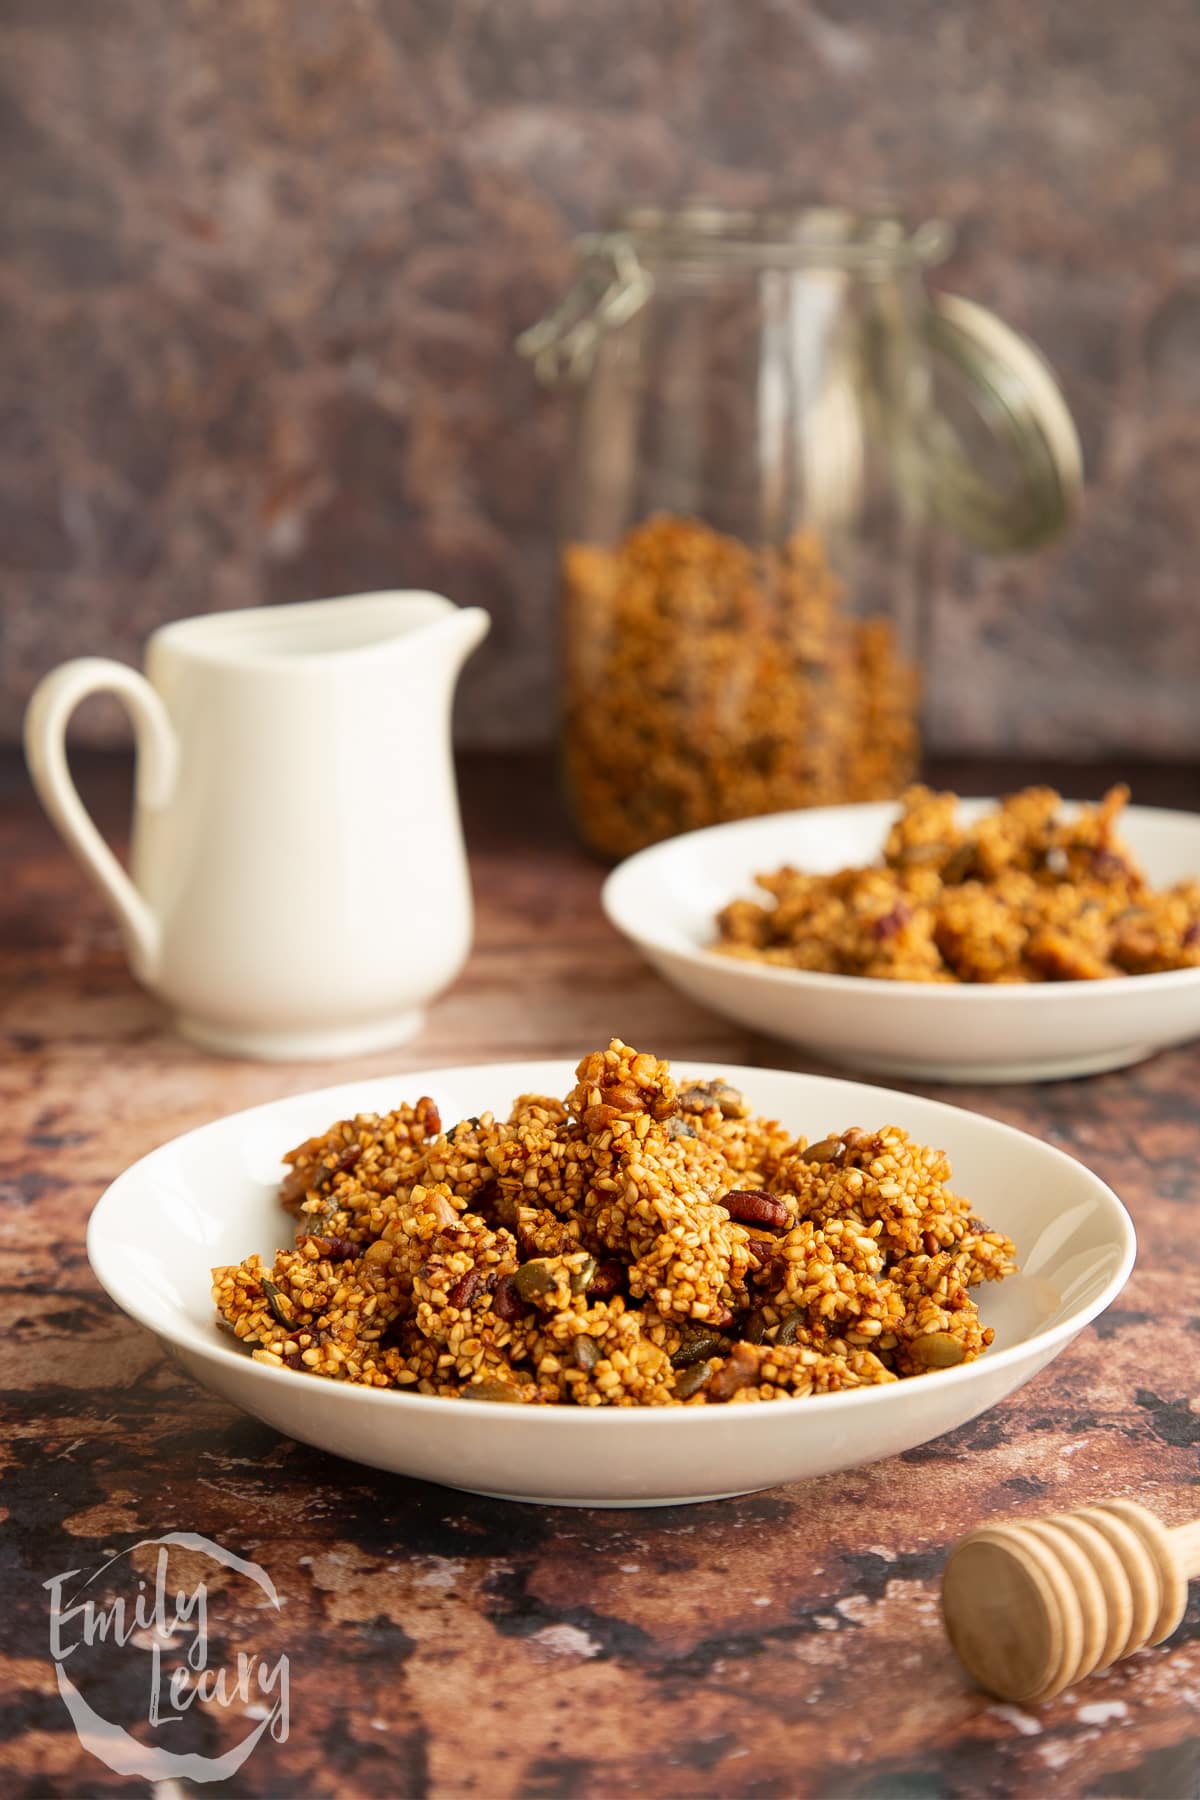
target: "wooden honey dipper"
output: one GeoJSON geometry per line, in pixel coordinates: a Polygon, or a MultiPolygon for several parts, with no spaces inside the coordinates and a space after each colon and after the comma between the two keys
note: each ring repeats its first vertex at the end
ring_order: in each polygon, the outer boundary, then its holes
{"type": "Polygon", "coordinates": [[[947,1633],[959,1659],[982,1688],[1002,1699],[1023,1703],[1042,1702],[1148,1644],[1158,1644],[1175,1632],[1186,1610],[1188,1580],[1200,1574],[1200,1518],[1170,1531],[1141,1504],[1114,1500],[1040,1519],[1008,1521],[975,1529],[953,1547],[943,1575],[942,1608],[947,1633]]]}

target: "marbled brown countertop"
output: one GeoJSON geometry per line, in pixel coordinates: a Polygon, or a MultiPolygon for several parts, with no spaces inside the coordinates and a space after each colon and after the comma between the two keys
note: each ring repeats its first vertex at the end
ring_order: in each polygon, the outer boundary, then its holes
{"type": "MultiPolygon", "coordinates": [[[[538,764],[496,760],[467,769],[466,796],[479,914],[478,945],[465,975],[406,1049],[337,1066],[259,1065],[212,1060],[176,1041],[125,972],[114,929],[38,814],[15,764],[0,764],[0,1044],[0,1243],[6,1433],[0,1634],[5,1790],[18,1795],[143,1793],[81,1749],[57,1692],[48,1647],[46,1580],[171,1529],[199,1533],[264,1566],[284,1601],[282,1613],[225,1619],[229,1654],[248,1630],[265,1654],[290,1657],[291,1733],[282,1746],[265,1737],[237,1777],[202,1791],[253,1796],[900,1796],[1115,1795],[1177,1800],[1200,1793],[1200,1593],[1170,1649],[1145,1652],[1035,1714],[991,1703],[969,1686],[944,1643],[935,1602],[947,1542],[979,1520],[1125,1493],[1146,1500],[1170,1524],[1200,1512],[1199,1044],[1114,1075],[1035,1088],[954,1089],[949,1098],[1032,1130],[1087,1161],[1122,1194],[1138,1225],[1140,1262],[1121,1301],[1027,1388],[968,1427],[893,1461],[737,1501],[641,1512],[543,1510],[484,1500],[367,1471],[283,1439],[191,1385],[99,1291],[84,1256],[84,1221],[101,1188],[128,1162],[175,1133],[225,1111],[339,1079],[454,1061],[578,1052],[613,1033],[676,1056],[776,1064],[790,1053],[711,1018],[667,989],[604,924],[596,901],[602,871],[572,849],[538,764]]],[[[130,1649],[112,1665],[105,1717],[137,1717],[146,1657],[130,1649]]],[[[1195,771],[1143,772],[1137,797],[1181,804],[1196,793],[1195,771]]],[[[99,764],[87,784],[101,814],[119,817],[123,770],[99,764]]],[[[236,1712],[211,1729],[210,1753],[246,1734],[236,1712]]],[[[954,773],[981,792],[1008,779],[994,768],[954,773]]],[[[1095,771],[1069,785],[1096,790],[1095,771]]]]}

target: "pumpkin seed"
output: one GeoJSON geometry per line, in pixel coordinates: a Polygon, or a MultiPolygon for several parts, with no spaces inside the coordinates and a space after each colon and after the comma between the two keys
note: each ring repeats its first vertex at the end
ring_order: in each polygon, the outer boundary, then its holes
{"type": "Polygon", "coordinates": [[[579,1295],[588,1291],[595,1277],[597,1265],[595,1257],[588,1257],[586,1261],[576,1270],[572,1274],[570,1282],[570,1290],[573,1295],[579,1295]]]}
{"type": "Polygon", "coordinates": [[[846,1152],[846,1145],[842,1139],[837,1137],[829,1137],[807,1148],[802,1154],[806,1162],[819,1165],[830,1164],[840,1167],[845,1160],[846,1152]]]}
{"type": "Polygon", "coordinates": [[[941,879],[944,885],[958,885],[968,880],[974,871],[975,859],[975,847],[968,843],[959,846],[946,861],[941,872],[941,879]]]}
{"type": "Polygon", "coordinates": [[[779,1344],[791,1344],[796,1341],[797,1333],[805,1318],[804,1308],[799,1308],[785,1316],[778,1329],[775,1342],[779,1344]]]}
{"type": "Polygon", "coordinates": [[[261,1284],[268,1307],[276,1322],[289,1331],[294,1328],[294,1319],[285,1311],[280,1303],[280,1290],[274,1283],[264,1278],[261,1284]]]}
{"type": "Polygon", "coordinates": [[[949,1368],[962,1362],[966,1356],[965,1347],[961,1340],[946,1332],[932,1332],[917,1338],[911,1346],[911,1353],[914,1360],[930,1369],[949,1368]]]}
{"type": "Polygon", "coordinates": [[[674,1389],[676,1397],[682,1400],[689,1398],[701,1390],[713,1375],[713,1364],[707,1360],[693,1365],[681,1372],[676,1381],[674,1389]]]}
{"type": "Polygon", "coordinates": [[[694,1126],[689,1119],[680,1114],[674,1114],[667,1120],[665,1129],[669,1139],[676,1140],[683,1138],[695,1139],[698,1135],[694,1126]]]}
{"type": "Polygon", "coordinates": [[[677,1369],[688,1368],[715,1352],[719,1352],[726,1347],[723,1340],[711,1333],[700,1333],[684,1341],[671,1358],[672,1366],[677,1369]]]}
{"type": "Polygon", "coordinates": [[[544,1296],[552,1292],[556,1286],[555,1276],[544,1261],[535,1260],[525,1264],[517,1270],[513,1277],[513,1285],[520,1298],[528,1302],[537,1297],[544,1296]]]}
{"type": "Polygon", "coordinates": [[[514,1388],[505,1381],[494,1379],[487,1379],[470,1385],[463,1390],[465,1397],[478,1400],[501,1403],[521,1403],[520,1396],[514,1388]]]}

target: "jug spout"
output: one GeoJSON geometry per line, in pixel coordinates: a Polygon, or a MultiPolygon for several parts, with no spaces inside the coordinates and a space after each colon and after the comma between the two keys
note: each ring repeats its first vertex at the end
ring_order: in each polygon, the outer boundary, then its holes
{"type": "Polygon", "coordinates": [[[406,657],[410,678],[415,678],[429,705],[444,710],[448,721],[460,672],[468,657],[486,636],[491,624],[490,614],[478,607],[459,607],[439,597],[441,610],[422,627],[417,637],[412,640],[400,639],[397,647],[406,657]]]}
{"type": "Polygon", "coordinates": [[[453,679],[457,676],[469,655],[478,647],[490,629],[490,616],[484,609],[477,607],[455,608],[439,623],[437,630],[444,638],[448,661],[448,674],[453,679]]]}

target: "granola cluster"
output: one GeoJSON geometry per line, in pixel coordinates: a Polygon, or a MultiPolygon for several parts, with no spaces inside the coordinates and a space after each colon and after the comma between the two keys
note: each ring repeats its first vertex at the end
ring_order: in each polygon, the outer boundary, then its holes
{"type": "Polygon", "coordinates": [[[567,777],[580,829],[596,851],[615,858],[676,833],[730,819],[801,806],[893,797],[913,775],[917,750],[915,671],[899,657],[892,626],[881,618],[854,620],[814,533],[799,532],[778,548],[755,549],[696,520],[660,515],[637,526],[615,548],[573,543],[564,553],[567,658],[564,739],[567,777]]]}
{"type": "Polygon", "coordinates": [[[809,971],[927,982],[1017,983],[1095,979],[1200,966],[1200,880],[1188,880],[1162,891],[1153,890],[1117,833],[1117,819],[1130,794],[1117,786],[1100,803],[1065,819],[1058,793],[1034,787],[1003,799],[995,811],[966,828],[957,819],[957,796],[914,787],[904,795],[902,813],[888,834],[882,864],[818,876],[787,867],[756,877],[771,903],[736,899],[718,915],[718,953],[809,971]]]}
{"type": "Polygon", "coordinates": [[[753,1114],[740,1092],[723,1082],[677,1084],[666,1063],[617,1041],[583,1059],[567,1100],[524,1094],[503,1121],[487,1113],[444,1130],[431,1100],[339,1123],[289,1153],[280,1199],[296,1220],[295,1243],[266,1266],[259,1256],[212,1272],[219,1323],[260,1362],[365,1385],[524,1404],[651,1405],[758,1401],[877,1384],[974,1359],[991,1343],[969,1289],[1014,1271],[1012,1242],[987,1228],[949,1188],[950,1168],[942,1152],[915,1144],[899,1128],[850,1129],[814,1145],[753,1114]]]}

